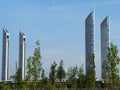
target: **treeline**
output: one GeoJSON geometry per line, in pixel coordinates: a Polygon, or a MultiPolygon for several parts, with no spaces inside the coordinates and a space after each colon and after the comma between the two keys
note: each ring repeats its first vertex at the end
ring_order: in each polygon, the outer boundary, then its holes
{"type": "Polygon", "coordinates": [[[62,59],[59,64],[54,61],[51,65],[50,70],[49,76],[48,78],[45,74],[45,70],[42,68],[41,57],[40,47],[40,43],[38,40],[36,43],[36,47],[34,51],[32,56],[30,56],[27,60],[27,73],[26,77],[24,81],[22,79],[22,71],[19,67],[14,77],[14,83],[1,83],[0,85],[0,89],[10,89],[8,88],[15,89],[31,89],[44,88],[48,89],[63,88],[65,89],[70,88],[75,88],[73,89],[82,88],[117,88],[115,87],[119,88],[120,86],[120,82],[119,71],[118,66],[120,62],[120,58],[118,56],[118,50],[116,45],[110,44],[110,46],[108,49],[108,53],[107,58],[104,63],[103,66],[103,82],[96,82],[95,64],[94,59],[95,58],[94,54],[90,55],[89,56],[90,63],[90,67],[86,74],[85,75],[84,70],[82,64],[80,68],[76,67],[78,66],[71,67],[66,71],[64,67],[64,63],[62,59]]]}

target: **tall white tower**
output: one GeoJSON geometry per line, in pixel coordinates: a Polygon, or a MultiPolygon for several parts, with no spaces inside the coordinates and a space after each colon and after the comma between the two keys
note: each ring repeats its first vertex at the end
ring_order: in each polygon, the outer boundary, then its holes
{"type": "Polygon", "coordinates": [[[87,73],[88,72],[90,67],[91,67],[91,62],[90,64],[89,56],[93,55],[94,53],[94,37],[95,23],[94,25],[95,20],[94,16],[94,12],[92,11],[87,17],[85,21],[85,49],[86,63],[86,75],[87,73]]]}
{"type": "Polygon", "coordinates": [[[103,77],[103,68],[102,67],[103,63],[107,58],[108,53],[109,41],[109,28],[110,30],[109,23],[109,17],[108,16],[102,21],[101,26],[101,77],[103,77]]]}
{"type": "Polygon", "coordinates": [[[22,80],[26,79],[25,78],[25,63],[26,49],[26,38],[24,33],[22,32],[20,32],[19,35],[19,69],[20,67],[22,74],[21,72],[22,76],[22,80]]]}
{"type": "Polygon", "coordinates": [[[2,79],[3,81],[7,81],[8,79],[9,65],[9,31],[8,33],[7,29],[3,29],[3,39],[2,52],[2,79]]]}

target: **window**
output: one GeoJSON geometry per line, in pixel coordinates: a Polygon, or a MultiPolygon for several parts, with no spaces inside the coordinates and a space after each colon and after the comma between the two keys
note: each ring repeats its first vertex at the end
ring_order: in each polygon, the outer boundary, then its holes
{"type": "Polygon", "coordinates": [[[9,35],[7,35],[7,39],[9,39],[9,35]]]}
{"type": "Polygon", "coordinates": [[[25,38],[23,38],[23,41],[25,41],[25,38]]]}

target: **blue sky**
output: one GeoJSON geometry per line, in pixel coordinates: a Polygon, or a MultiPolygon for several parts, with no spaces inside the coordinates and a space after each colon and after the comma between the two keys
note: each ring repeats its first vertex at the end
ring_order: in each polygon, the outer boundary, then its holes
{"type": "MultiPolygon", "coordinates": [[[[19,31],[23,31],[25,34],[27,39],[26,43],[27,47],[26,51],[27,51],[26,55],[27,53],[26,60],[33,53],[35,45],[35,41],[40,40],[41,45],[41,50],[43,67],[46,71],[47,75],[49,73],[49,69],[52,62],[56,61],[58,64],[60,60],[64,60],[64,64],[65,68],[67,68],[72,67],[76,65],[80,68],[81,64],[85,65],[85,29],[84,25],[85,21],[84,21],[88,14],[93,10],[95,11],[95,51],[96,59],[95,57],[96,67],[96,72],[98,79],[100,76],[101,71],[100,66],[101,66],[100,57],[100,24],[104,18],[108,15],[110,16],[110,41],[117,45],[120,50],[120,46],[119,42],[120,38],[119,32],[120,34],[119,28],[120,30],[120,15],[119,11],[120,7],[120,1],[118,0],[0,0],[0,35],[0,59],[0,71],[1,73],[2,61],[2,31],[3,27],[7,28],[10,34],[10,68],[9,72],[12,76],[15,72],[15,62],[18,61],[19,49],[18,47],[19,43],[19,31]]],[[[1,74],[0,72],[0,76],[1,78],[1,74]]]]}

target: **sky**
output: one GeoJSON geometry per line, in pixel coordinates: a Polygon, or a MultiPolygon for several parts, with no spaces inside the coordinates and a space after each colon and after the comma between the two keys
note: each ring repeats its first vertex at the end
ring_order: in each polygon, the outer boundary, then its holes
{"type": "Polygon", "coordinates": [[[96,77],[100,79],[101,71],[100,44],[100,24],[107,15],[109,15],[110,19],[110,41],[116,45],[117,45],[118,49],[120,49],[120,42],[119,44],[120,37],[119,32],[120,34],[120,16],[119,10],[120,8],[120,0],[0,0],[0,59],[0,76],[1,78],[2,56],[2,31],[4,27],[9,31],[10,35],[10,51],[9,72],[9,76],[15,74],[16,71],[15,66],[15,62],[18,62],[19,58],[19,32],[21,31],[25,33],[26,37],[26,59],[33,54],[35,46],[35,42],[40,39],[40,44],[42,59],[41,58],[42,66],[45,70],[47,76],[49,72],[51,64],[55,61],[59,64],[60,60],[64,60],[64,66],[67,70],[69,67],[73,67],[77,65],[79,68],[83,63],[83,68],[85,68],[85,20],[89,13],[94,10],[95,16],[95,55],[96,73],[96,77]]]}

